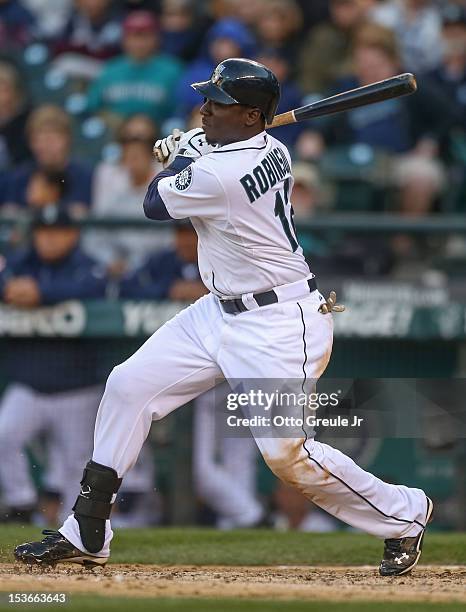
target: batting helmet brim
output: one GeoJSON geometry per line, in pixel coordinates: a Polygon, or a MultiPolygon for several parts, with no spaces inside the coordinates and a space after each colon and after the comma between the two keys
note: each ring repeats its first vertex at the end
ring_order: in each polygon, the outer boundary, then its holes
{"type": "Polygon", "coordinates": [[[238,104],[238,101],[236,100],[209,80],[209,81],[200,82],[191,84],[191,87],[203,96],[203,97],[218,103],[227,105],[238,104]]]}

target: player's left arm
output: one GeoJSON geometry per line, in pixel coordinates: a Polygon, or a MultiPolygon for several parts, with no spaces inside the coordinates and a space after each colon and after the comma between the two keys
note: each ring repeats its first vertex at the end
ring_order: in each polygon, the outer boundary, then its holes
{"type": "Polygon", "coordinates": [[[157,175],[152,181],[149,186],[144,200],[143,207],[145,215],[150,219],[164,221],[172,219],[159,193],[159,184],[162,179],[167,177],[174,176],[193,163],[193,159],[183,156],[177,156],[171,164],[157,175]]]}
{"type": "Polygon", "coordinates": [[[157,141],[154,146],[154,154],[159,161],[169,165],[155,177],[149,186],[144,202],[143,206],[145,214],[148,218],[155,220],[168,220],[172,218],[168,211],[162,198],[159,192],[159,183],[164,178],[175,176],[186,168],[197,159],[213,150],[213,146],[208,144],[203,130],[196,128],[185,133],[175,130],[172,135],[157,141]]]}

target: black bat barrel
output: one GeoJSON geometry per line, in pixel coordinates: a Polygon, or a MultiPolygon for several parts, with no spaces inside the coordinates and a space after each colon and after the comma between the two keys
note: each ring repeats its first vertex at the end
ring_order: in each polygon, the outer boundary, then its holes
{"type": "Polygon", "coordinates": [[[374,103],[414,93],[417,89],[416,79],[412,73],[405,73],[388,79],[341,93],[294,110],[294,116],[296,121],[301,121],[317,117],[329,115],[374,103]]]}

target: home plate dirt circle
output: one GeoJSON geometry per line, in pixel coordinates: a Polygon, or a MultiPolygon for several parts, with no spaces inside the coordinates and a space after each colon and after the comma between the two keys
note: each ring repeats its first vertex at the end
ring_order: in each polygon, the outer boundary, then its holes
{"type": "Polygon", "coordinates": [[[16,564],[2,564],[0,568],[0,590],[11,592],[35,591],[44,592],[86,593],[99,595],[141,597],[198,597],[225,598],[347,601],[351,600],[430,601],[451,601],[466,602],[466,566],[420,566],[409,575],[396,578],[380,578],[375,567],[278,567],[174,566],[111,564],[105,568],[85,570],[77,566],[60,565],[56,569],[42,570],[36,567],[31,570],[24,566],[16,564]]]}

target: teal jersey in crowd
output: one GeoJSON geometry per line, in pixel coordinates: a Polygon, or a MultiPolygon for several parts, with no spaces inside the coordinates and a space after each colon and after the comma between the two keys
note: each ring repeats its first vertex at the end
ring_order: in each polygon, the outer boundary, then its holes
{"type": "Polygon", "coordinates": [[[127,117],[136,113],[146,113],[158,122],[167,118],[173,110],[174,104],[173,92],[182,72],[182,66],[179,61],[167,55],[159,54],[150,58],[144,62],[135,62],[127,56],[121,56],[108,62],[100,76],[91,86],[88,97],[88,109],[91,111],[108,110],[127,117]]]}

